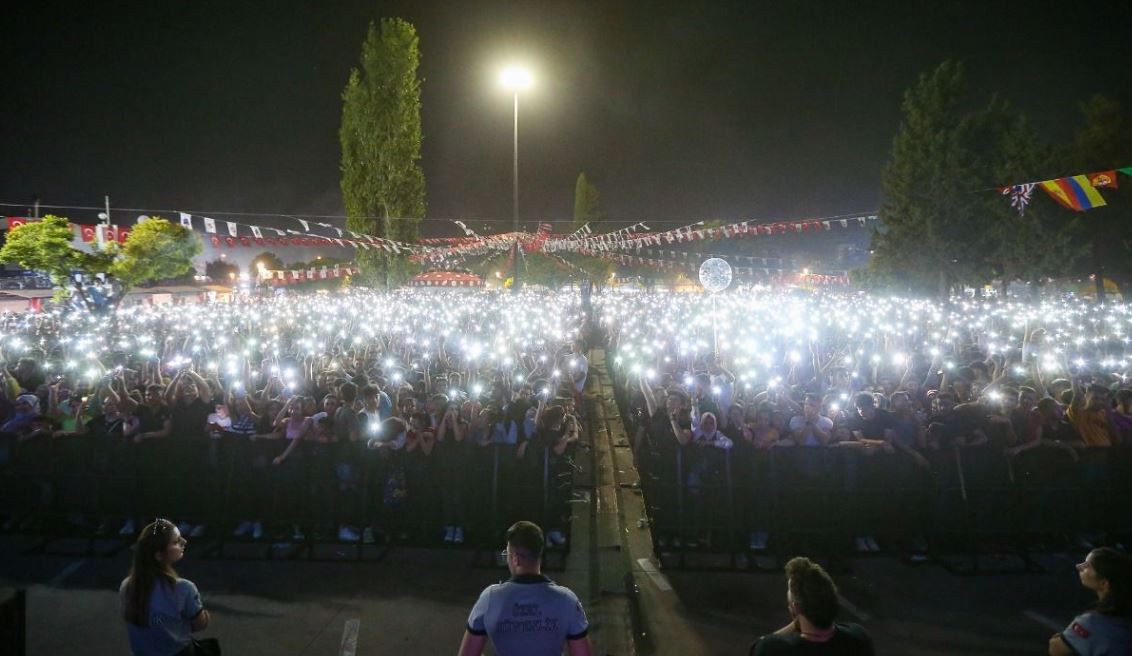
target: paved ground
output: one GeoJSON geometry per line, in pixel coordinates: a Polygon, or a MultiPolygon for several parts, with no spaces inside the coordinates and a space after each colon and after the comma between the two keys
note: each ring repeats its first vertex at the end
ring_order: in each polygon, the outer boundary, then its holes
{"type": "MultiPolygon", "coordinates": [[[[504,577],[503,569],[471,567],[468,553],[448,550],[392,550],[381,563],[242,562],[193,558],[192,545],[180,572],[198,584],[215,616],[209,634],[220,637],[228,654],[452,654],[458,645],[467,610],[481,588],[504,577]],[[357,627],[354,652],[342,639],[357,627]]],[[[853,561],[854,574],[837,577],[847,605],[846,619],[864,622],[874,634],[880,654],[1002,654],[1041,653],[1054,627],[1065,622],[1089,600],[1076,583],[1072,567],[1077,555],[1041,557],[1047,573],[956,576],[934,566],[909,567],[884,557],[853,561]]],[[[9,537],[0,540],[0,584],[29,586],[28,655],[72,653],[78,645],[90,656],[126,654],[126,642],[114,592],[129,564],[125,552],[111,558],[80,558],[22,554],[26,540],[9,537]]],[[[642,585],[643,612],[660,621],[666,612],[678,613],[689,631],[677,641],[644,639],[641,651],[659,654],[741,654],[752,637],[786,622],[782,575],[774,573],[667,571],[642,585]]],[[[552,575],[571,585],[569,572],[552,575]]]]}
{"type": "MultiPolygon", "coordinates": [[[[198,585],[213,616],[213,626],[206,634],[220,637],[227,654],[428,654],[456,652],[467,614],[481,588],[506,576],[502,568],[472,568],[469,553],[443,550],[392,550],[383,561],[372,563],[203,560],[193,557],[192,546],[178,571],[198,585]],[[356,649],[352,652],[343,645],[344,634],[356,629],[356,649]]],[[[9,537],[0,542],[0,583],[28,587],[28,655],[73,653],[77,645],[91,655],[128,653],[115,592],[129,565],[127,551],[111,558],[76,559],[64,556],[21,555],[25,541],[9,537]]]]}
{"type": "MultiPolygon", "coordinates": [[[[1078,585],[1073,567],[1077,555],[1047,556],[1038,559],[1048,570],[1044,573],[955,576],[936,566],[910,567],[887,557],[852,561],[853,573],[835,576],[844,601],[842,619],[864,624],[875,639],[878,653],[940,656],[959,654],[1015,655],[1045,653],[1047,639],[1089,602],[1089,595],[1078,585]]],[[[744,653],[741,646],[759,634],[776,629],[788,621],[782,574],[744,574],[668,571],[667,575],[680,602],[680,608],[707,650],[703,653],[744,653]]]]}

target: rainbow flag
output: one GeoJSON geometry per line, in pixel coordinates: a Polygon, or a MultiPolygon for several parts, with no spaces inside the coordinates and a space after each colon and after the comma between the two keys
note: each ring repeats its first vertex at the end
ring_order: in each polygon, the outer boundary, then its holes
{"type": "Polygon", "coordinates": [[[1043,181],[1038,184],[1057,202],[1070,209],[1078,212],[1107,205],[1098,191],[1093,187],[1086,175],[1078,175],[1069,177],[1043,181]]]}

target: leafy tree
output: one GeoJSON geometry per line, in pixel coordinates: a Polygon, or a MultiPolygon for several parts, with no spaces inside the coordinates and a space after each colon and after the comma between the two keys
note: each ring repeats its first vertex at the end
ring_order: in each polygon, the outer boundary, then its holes
{"type": "Polygon", "coordinates": [[[940,296],[947,296],[953,283],[986,280],[986,252],[989,246],[983,230],[985,219],[977,210],[978,196],[969,192],[978,186],[970,154],[964,150],[964,136],[971,126],[966,124],[960,105],[965,87],[962,65],[946,61],[930,74],[925,74],[906,92],[902,107],[904,117],[894,141],[892,155],[884,171],[882,181],[883,200],[880,213],[885,229],[876,233],[873,246],[876,271],[897,272],[908,287],[920,290],[930,289],[934,282],[940,296]]]}
{"type": "Polygon", "coordinates": [[[87,272],[92,259],[89,254],[72,246],[74,235],[67,218],[47,214],[41,221],[27,223],[8,231],[6,241],[0,251],[0,261],[19,265],[23,268],[48,274],[54,283],[60,284],[74,272],[87,272]]]}
{"type": "MultiPolygon", "coordinates": [[[[1064,276],[1087,251],[1080,217],[1065,212],[1052,203],[1032,202],[1021,214],[1000,194],[986,193],[980,195],[982,207],[978,210],[986,219],[986,234],[991,247],[988,260],[1005,287],[1014,280],[1036,283],[1045,278],[1064,276]]],[[[974,153],[979,179],[1007,183],[1055,175],[1052,150],[1041,144],[1025,119],[1001,100],[994,98],[986,109],[970,117],[965,123],[965,148],[974,153]]]]}
{"type": "Polygon", "coordinates": [[[520,257],[522,268],[522,278],[524,283],[540,285],[556,290],[571,279],[578,273],[558,260],[542,253],[523,253],[520,257]]]}
{"type": "Polygon", "coordinates": [[[146,282],[174,278],[184,274],[193,268],[193,260],[203,251],[200,238],[185,226],[152,216],[149,220],[134,227],[108,271],[127,287],[135,286],[146,282]]]}
{"type": "Polygon", "coordinates": [[[235,264],[222,259],[217,259],[206,262],[204,274],[216,282],[223,282],[230,281],[233,275],[239,276],[239,267],[235,264]]]}
{"type": "MultiPolygon", "coordinates": [[[[0,253],[0,261],[17,264],[28,269],[47,273],[57,285],[63,285],[73,272],[88,275],[107,273],[113,275],[124,289],[152,281],[174,278],[192,269],[192,260],[203,250],[199,238],[188,229],[156,217],[135,227],[123,245],[111,242],[90,252],[72,246],[74,235],[67,219],[49,214],[42,221],[30,222],[11,231],[0,253]]],[[[112,306],[120,302],[125,294],[117,294],[112,306]]],[[[63,295],[70,291],[64,286],[63,295]]]]}
{"type": "MultiPolygon", "coordinates": [[[[343,112],[339,134],[342,151],[341,168],[341,185],[347,216],[347,227],[352,231],[405,242],[417,241],[419,223],[425,213],[425,181],[421,165],[420,79],[417,74],[419,62],[418,38],[414,26],[400,19],[390,18],[370,25],[362,50],[360,67],[352,70],[343,94],[343,112]]],[[[357,251],[357,261],[362,271],[361,279],[365,283],[389,286],[408,279],[414,269],[403,255],[397,256],[379,249],[357,251]]]]}
{"type": "Polygon", "coordinates": [[[282,270],[286,268],[282,259],[277,255],[270,251],[263,251],[252,259],[248,267],[249,274],[253,279],[259,277],[260,264],[265,269],[272,271],[282,270]]]}
{"type": "Polygon", "coordinates": [[[577,178],[575,188],[573,226],[575,230],[579,229],[587,223],[595,230],[600,230],[599,226],[604,218],[599,205],[600,196],[596,187],[588,182],[585,173],[581,171],[577,178]]]}
{"type": "Polygon", "coordinates": [[[584,272],[584,276],[590,279],[598,290],[607,283],[611,275],[616,269],[614,262],[608,259],[575,253],[561,253],[561,257],[584,272]]]}
{"type": "MultiPolygon", "coordinates": [[[[1059,154],[1065,174],[1088,173],[1132,165],[1132,120],[1121,103],[1100,95],[1095,95],[1080,106],[1084,121],[1069,147],[1059,154]]],[[[1082,219],[1087,228],[1087,243],[1091,251],[1089,261],[1092,266],[1089,273],[1095,273],[1098,298],[1104,299],[1103,277],[1110,277],[1115,281],[1126,302],[1132,298],[1132,241],[1127,236],[1127,221],[1132,212],[1132,193],[1125,184],[1121,189],[1102,191],[1107,206],[1089,210],[1082,219]]]]}

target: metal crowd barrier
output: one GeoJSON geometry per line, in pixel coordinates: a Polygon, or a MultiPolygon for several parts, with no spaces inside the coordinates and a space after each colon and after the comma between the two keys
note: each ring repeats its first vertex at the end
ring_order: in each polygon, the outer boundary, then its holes
{"type": "MultiPolygon", "coordinates": [[[[874,536],[886,552],[908,558],[910,562],[933,562],[959,574],[1004,570],[1039,571],[1033,552],[1082,548],[1077,538],[1124,541],[1132,536],[1132,515],[1123,507],[1132,494],[1132,445],[1080,450],[1041,446],[1009,457],[1000,446],[965,447],[923,452],[928,464],[925,469],[904,453],[867,452],[854,447],[778,447],[761,451],[739,443],[730,451],[692,445],[662,444],[650,439],[636,452],[657,552],[666,565],[679,567],[763,569],[776,572],[785,558],[805,552],[846,567],[857,537],[874,536]],[[768,536],[765,549],[752,549],[748,537],[762,533],[768,536]],[[774,564],[760,565],[761,555],[769,557],[774,564]]],[[[615,386],[622,417],[633,418],[623,383],[615,386]]],[[[638,428],[633,419],[625,420],[630,435],[638,428]]]]}
{"type": "Polygon", "coordinates": [[[354,559],[380,560],[390,545],[460,547],[488,557],[489,565],[502,547],[506,528],[519,519],[535,520],[546,530],[559,529],[568,537],[565,546],[549,546],[548,557],[566,556],[571,545],[569,507],[575,467],[569,453],[556,457],[549,448],[529,448],[522,460],[516,459],[513,445],[467,445],[462,467],[450,477],[437,472],[436,450],[428,461],[407,453],[367,451],[359,446],[351,458],[340,457],[332,445],[307,444],[278,466],[271,459],[283,450],[283,440],[252,440],[229,433],[221,439],[189,444],[145,442],[139,444],[82,437],[36,438],[17,445],[13,436],[0,436],[0,516],[4,531],[38,537],[34,550],[79,555],[110,555],[130,546],[141,527],[156,517],[207,526],[201,538],[186,536],[205,557],[343,560],[350,548],[354,559]],[[459,491],[450,498],[463,505],[464,545],[443,543],[442,487],[447,480],[459,491]],[[243,521],[259,521],[266,530],[261,540],[233,536],[233,528],[243,521]],[[357,540],[341,541],[337,528],[343,524],[355,529],[357,540]],[[128,519],[135,519],[135,533],[119,536],[119,527],[128,519]],[[371,543],[364,539],[366,526],[382,529],[371,543]]]}
{"type": "Polygon", "coordinates": [[[876,536],[889,552],[908,557],[922,553],[957,574],[1002,569],[1039,570],[1031,555],[1036,550],[1073,548],[1076,535],[1095,535],[1111,539],[1132,534],[1132,519],[1119,508],[1132,491],[1132,446],[1080,451],[1076,458],[1063,448],[1039,447],[1009,458],[1000,447],[954,448],[925,454],[930,466],[923,469],[908,456],[883,452],[868,453],[854,448],[790,448],[720,450],[713,447],[685,446],[642,454],[653,462],[646,464],[645,491],[658,553],[681,568],[687,565],[689,553],[726,554],[731,566],[755,567],[747,536],[763,532],[770,535],[766,553],[778,562],[801,551],[838,561],[853,552],[854,537],[876,536]],[[716,461],[705,469],[704,458],[716,461]]]}

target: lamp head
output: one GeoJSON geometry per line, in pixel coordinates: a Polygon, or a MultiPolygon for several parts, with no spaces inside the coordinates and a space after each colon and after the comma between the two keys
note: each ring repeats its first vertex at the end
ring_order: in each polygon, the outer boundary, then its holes
{"type": "Polygon", "coordinates": [[[521,67],[508,67],[501,72],[500,77],[500,82],[505,88],[516,91],[524,90],[530,88],[533,84],[533,78],[529,70],[521,67]]]}

